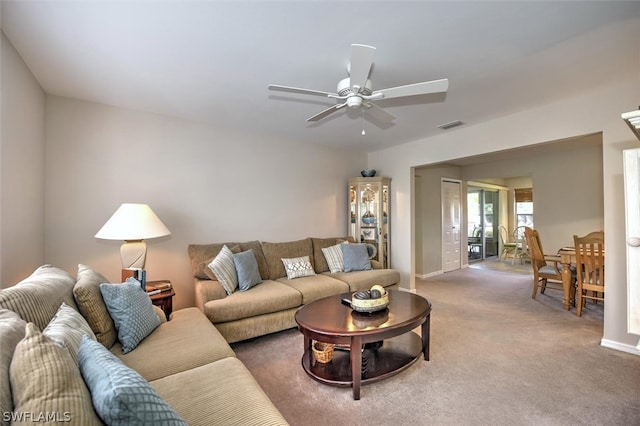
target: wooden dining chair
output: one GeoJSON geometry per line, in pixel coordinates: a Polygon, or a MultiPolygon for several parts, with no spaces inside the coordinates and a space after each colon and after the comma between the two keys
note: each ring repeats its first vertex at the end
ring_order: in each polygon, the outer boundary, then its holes
{"type": "MultiPolygon", "coordinates": [[[[560,256],[556,255],[548,255],[544,253],[538,231],[529,227],[525,227],[525,235],[530,257],[534,276],[533,281],[533,285],[532,298],[535,299],[539,288],[541,294],[544,294],[548,284],[553,284],[548,288],[563,290],[562,281],[562,277],[560,261],[560,256]]],[[[572,285],[571,300],[574,300],[575,294],[575,287],[572,285]]]]}
{"type": "Polygon", "coordinates": [[[605,284],[604,265],[604,231],[597,231],[589,234],[583,237],[574,236],[574,243],[576,254],[577,286],[577,315],[581,316],[583,307],[586,303],[586,299],[590,299],[597,303],[597,301],[604,301],[604,288],[605,284]]]}

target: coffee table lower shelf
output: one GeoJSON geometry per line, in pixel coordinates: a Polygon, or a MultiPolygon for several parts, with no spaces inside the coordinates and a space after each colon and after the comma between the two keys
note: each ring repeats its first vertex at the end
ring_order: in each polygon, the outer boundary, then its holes
{"type": "MultiPolygon", "coordinates": [[[[376,348],[367,346],[362,352],[362,369],[361,384],[367,384],[382,380],[400,372],[418,360],[423,355],[423,345],[421,337],[412,331],[386,340],[385,339],[381,347],[376,348]]],[[[351,387],[353,383],[349,350],[336,349],[333,353],[333,359],[328,363],[320,363],[315,360],[311,351],[307,349],[302,358],[302,365],[307,374],[314,379],[325,384],[341,387],[351,387]]]]}

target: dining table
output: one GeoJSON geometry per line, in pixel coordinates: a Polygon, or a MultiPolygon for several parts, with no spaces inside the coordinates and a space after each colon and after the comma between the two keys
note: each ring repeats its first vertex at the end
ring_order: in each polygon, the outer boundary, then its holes
{"type": "Polygon", "coordinates": [[[566,310],[570,310],[570,308],[574,303],[571,290],[574,280],[574,275],[571,266],[576,264],[576,256],[575,247],[563,247],[558,250],[558,254],[560,257],[560,262],[562,266],[561,270],[563,291],[563,305],[566,310]]]}

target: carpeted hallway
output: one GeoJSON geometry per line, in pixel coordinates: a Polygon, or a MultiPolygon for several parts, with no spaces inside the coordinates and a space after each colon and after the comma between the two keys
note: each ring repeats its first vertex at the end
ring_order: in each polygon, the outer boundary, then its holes
{"type": "Polygon", "coordinates": [[[431,362],[420,360],[398,375],[380,382],[363,386],[360,401],[353,401],[350,388],[337,388],[318,383],[305,374],[300,364],[302,337],[295,329],[231,345],[275,404],[292,425],[535,425],[640,425],[640,357],[601,347],[603,306],[589,304],[581,318],[562,309],[562,292],[549,290],[535,300],[531,299],[531,277],[524,275],[469,268],[417,282],[417,293],[432,301],[431,328],[431,362]]]}

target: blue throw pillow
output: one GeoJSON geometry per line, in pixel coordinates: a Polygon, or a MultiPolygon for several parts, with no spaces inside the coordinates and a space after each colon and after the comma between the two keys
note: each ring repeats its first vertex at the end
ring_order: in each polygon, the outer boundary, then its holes
{"type": "Polygon", "coordinates": [[[366,245],[364,244],[341,244],[344,264],[344,272],[360,271],[365,270],[370,270],[372,269],[366,245]]]}
{"type": "Polygon", "coordinates": [[[78,354],[80,372],[90,391],[94,408],[102,420],[109,425],[125,425],[129,426],[158,424],[187,426],[187,424],[157,393],[145,379],[138,373],[125,365],[101,344],[84,335],[78,354]]]}
{"type": "Polygon", "coordinates": [[[252,249],[239,253],[233,255],[233,260],[237,274],[239,290],[244,291],[248,290],[252,287],[262,282],[262,281],[259,271],[258,264],[252,249]]]}
{"type": "Polygon", "coordinates": [[[160,321],[153,308],[152,302],[137,280],[130,278],[125,283],[119,284],[101,283],[100,288],[103,299],[117,330],[118,338],[122,345],[122,352],[125,354],[131,351],[156,328],[160,325],[160,321]]]}

